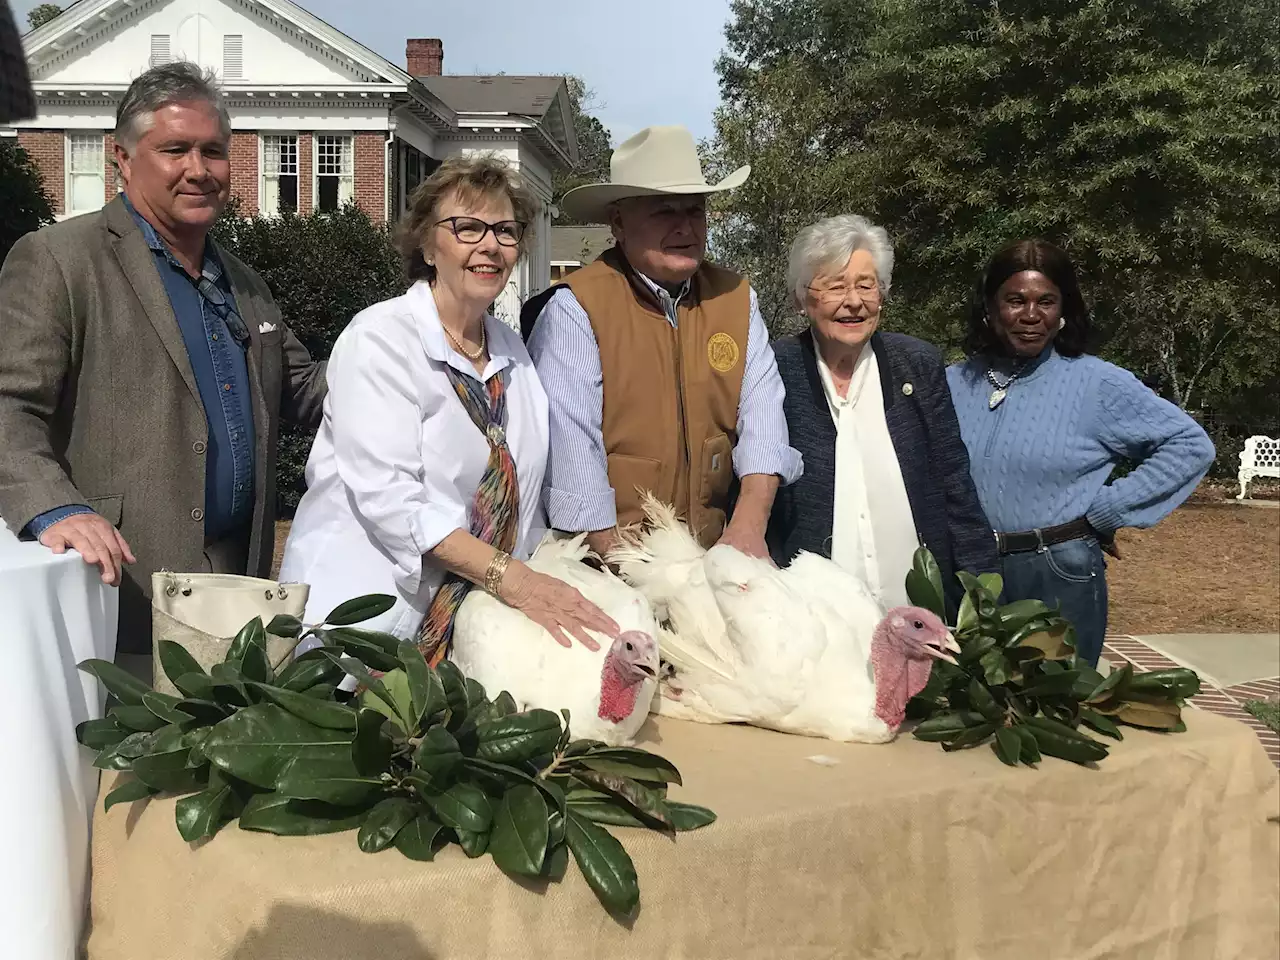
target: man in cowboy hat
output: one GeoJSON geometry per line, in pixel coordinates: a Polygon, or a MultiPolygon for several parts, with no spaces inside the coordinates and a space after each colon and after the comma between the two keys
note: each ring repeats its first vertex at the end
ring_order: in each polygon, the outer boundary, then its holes
{"type": "Polygon", "coordinates": [[[801,456],[790,447],[783,409],[784,391],[754,292],[744,278],[705,261],[707,195],[741,186],[751,171],[745,165],[714,185],[705,182],[691,133],[681,126],[654,126],[641,131],[612,152],[610,182],[579,187],[566,193],[560,205],[578,220],[609,223],[617,245],[528,306],[529,349],[549,399],[551,436],[545,496],[550,527],[569,532],[589,532],[588,543],[601,554],[615,545],[618,528],[642,520],[641,495],[646,492],[673,506],[705,547],[724,541],[753,556],[768,557],[764,536],[776,489],[801,475],[801,456]]]}

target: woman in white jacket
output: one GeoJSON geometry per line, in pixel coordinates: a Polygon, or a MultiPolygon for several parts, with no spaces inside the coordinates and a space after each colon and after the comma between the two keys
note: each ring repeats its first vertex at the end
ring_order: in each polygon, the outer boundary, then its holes
{"type": "Polygon", "coordinates": [[[402,227],[401,247],[412,286],[406,294],[360,312],[338,338],[328,365],[328,397],[306,470],[307,485],[287,543],[280,579],[311,584],[306,621],[318,622],[341,601],[371,592],[396,595],[396,607],[365,626],[417,641],[433,663],[447,655],[454,615],[467,591],[477,584],[526,614],[566,646],[572,637],[596,650],[587,628],[616,637],[617,625],[570,586],[529,569],[524,563],[546,530],[540,501],[548,447],[548,402],[519,335],[486,312],[510,276],[537,203],[505,162],[487,155],[449,159],[416,191],[402,227]]]}

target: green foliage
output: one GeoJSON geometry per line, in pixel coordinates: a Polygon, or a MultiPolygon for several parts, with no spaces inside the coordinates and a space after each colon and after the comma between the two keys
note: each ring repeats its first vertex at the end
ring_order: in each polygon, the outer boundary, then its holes
{"type": "Polygon", "coordinates": [[[1267,701],[1259,700],[1248,700],[1243,703],[1244,709],[1274,732],[1280,733],[1280,701],[1274,700],[1267,701]]]}
{"type": "Polygon", "coordinates": [[[27,16],[30,27],[33,31],[62,14],[62,8],[54,4],[48,3],[42,3],[30,10],[27,16]]]}
{"type": "Polygon", "coordinates": [[[723,97],[713,154],[720,170],[751,162],[752,181],[724,201],[715,234],[717,254],[751,274],[775,334],[796,326],[783,284],[787,248],[798,228],[826,215],[859,212],[888,228],[898,254],[885,324],[943,344],[958,345],[970,291],[985,260],[1002,244],[1037,235],[1063,245],[1078,263],[1100,327],[1111,334],[1105,355],[1129,368],[1183,407],[1217,408],[1242,391],[1274,396],[1279,376],[1280,187],[1273,164],[1280,142],[1275,0],[1099,0],[1065,3],[1042,0],[735,0],[719,70],[723,97]]]}
{"type": "MultiPolygon", "coordinates": [[[[399,257],[387,229],[376,224],[352,202],[334,213],[284,214],[278,217],[242,217],[238,203],[231,203],[213,230],[215,239],[260,274],[272,292],[285,321],[316,358],[327,358],[337,337],[356,314],[377,302],[401,295],[407,287],[399,257]]],[[[278,448],[277,477],[278,508],[281,516],[291,516],[304,490],[303,474],[314,433],[282,424],[278,448]]]]}
{"type": "MultiPolygon", "coordinates": [[[[579,77],[567,77],[579,154],[578,163],[570,170],[553,173],[553,203],[558,203],[565,192],[579,185],[599,182],[608,178],[612,148],[610,131],[592,114],[594,95],[579,77]]],[[[578,225],[578,221],[562,212],[556,223],[560,225],[578,225]]]]}
{"type": "Polygon", "coordinates": [[[44,189],[41,174],[26,152],[15,140],[0,138],[0,210],[5,211],[0,221],[0,264],[4,260],[11,248],[21,236],[55,220],[50,200],[44,189]]]}
{"type": "Polygon", "coordinates": [[[482,687],[446,661],[433,671],[413,644],[351,626],[386,611],[394,598],[375,594],[341,604],[320,625],[304,626],[289,618],[248,622],[208,674],[176,643],[162,650],[162,667],[186,699],[160,695],[109,662],[90,660],[79,666],[99,679],[115,699],[105,719],[82,722],[75,732],[80,743],[96,751],[95,767],[133,772],[105,798],[105,808],[166,793],[181,793],[174,812],[178,831],[189,843],[209,837],[237,818],[241,828],[294,837],[355,830],[360,850],[373,854],[393,846],[410,859],[429,862],[444,844],[457,842],[470,857],[488,855],[510,876],[560,881],[571,853],[604,907],[623,916],[633,913],[641,895],[635,869],[623,845],[600,824],[646,827],[669,834],[696,829],[715,821],[711,810],[666,800],[667,784],[682,781],[671,763],[647,751],[569,739],[569,719],[544,710],[520,711],[505,691],[491,701],[482,687]],[[302,641],[315,636],[323,645],[288,663],[266,661],[267,633],[302,641]],[[364,691],[356,696],[335,690],[344,673],[358,678],[364,691]]]}
{"type": "MultiPolygon", "coordinates": [[[[1181,718],[1181,705],[1200,690],[1199,676],[1185,668],[1135,674],[1128,664],[1105,678],[1075,655],[1074,627],[1040,600],[1022,600],[999,606],[1003,580],[993,573],[978,577],[962,572],[957,577],[966,588],[953,631],[960,648],[956,663],[935,662],[927,686],[908,704],[908,717],[920,721],[913,731],[917,739],[940,743],[947,751],[988,744],[1003,763],[1035,765],[1046,755],[1084,764],[1104,760],[1109,750],[1084,729],[1122,740],[1119,724],[1166,732],[1186,730],[1181,718]]],[[[941,614],[942,581],[935,562],[926,549],[919,548],[906,587],[912,603],[941,614]]]]}

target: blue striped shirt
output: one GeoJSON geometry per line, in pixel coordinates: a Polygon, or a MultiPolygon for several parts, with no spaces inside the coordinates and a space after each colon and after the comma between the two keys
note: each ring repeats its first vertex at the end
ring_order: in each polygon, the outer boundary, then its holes
{"type": "MultiPolygon", "coordinates": [[[[569,288],[561,287],[546,303],[530,336],[528,348],[549,400],[550,446],[544,493],[550,527],[568,532],[595,531],[614,527],[617,521],[615,494],[608,480],[606,451],[602,432],[603,380],[599,351],[588,316],[569,288]]],[[[793,483],[802,473],[801,455],[790,446],[783,404],[785,392],[754,289],[752,291],[744,373],[737,418],[738,441],[732,454],[735,475],[770,474],[779,476],[783,484],[793,483]]],[[[688,285],[675,296],[641,276],[661,301],[669,323],[676,327],[676,308],[688,285]]]]}

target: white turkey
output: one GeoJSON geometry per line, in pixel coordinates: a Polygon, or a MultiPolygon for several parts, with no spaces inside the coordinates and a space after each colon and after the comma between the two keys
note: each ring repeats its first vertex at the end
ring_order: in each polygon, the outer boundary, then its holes
{"type": "Polygon", "coordinates": [[[479,589],[471,590],[456,615],[450,659],[469,677],[481,683],[492,697],[505,689],[521,708],[569,709],[572,737],[599,740],[614,746],[631,744],[649,712],[657,684],[658,659],[657,624],[650,605],[639,592],[611,572],[582,563],[589,553],[583,534],[570,539],[546,538],[527,563],[533,569],[572,585],[618,624],[622,634],[616,641],[592,632],[602,647],[595,652],[578,643],[566,648],[523,614],[479,589]]]}
{"type": "Polygon", "coordinates": [[[650,498],[644,504],[647,526],[643,532],[631,532],[608,559],[646,596],[670,629],[659,632],[661,655],[670,667],[655,708],[660,714],[707,722],[746,722],[790,733],[870,743],[891,741],[904,717],[907,701],[925,686],[935,658],[951,661],[958,646],[941,620],[927,610],[908,606],[883,612],[863,583],[826,558],[803,552],[784,570],[721,544],[704,552],[670,508],[650,498]]]}

